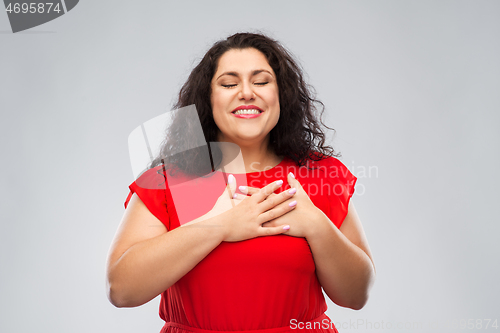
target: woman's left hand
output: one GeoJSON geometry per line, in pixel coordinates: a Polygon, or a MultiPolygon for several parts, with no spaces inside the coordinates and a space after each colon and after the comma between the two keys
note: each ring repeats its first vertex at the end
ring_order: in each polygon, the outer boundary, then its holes
{"type": "MultiPolygon", "coordinates": [[[[262,224],[262,226],[277,226],[285,224],[289,225],[290,229],[284,234],[297,237],[302,237],[306,238],[313,233],[316,228],[321,227],[318,225],[322,220],[323,212],[315,206],[297,179],[290,173],[287,177],[288,183],[291,188],[286,190],[287,192],[294,189],[298,192],[290,199],[288,203],[293,205],[295,200],[296,208],[293,210],[277,218],[262,224]]],[[[252,195],[261,189],[257,188],[251,187],[246,187],[246,190],[239,189],[245,194],[252,195]]],[[[276,194],[273,194],[265,200],[272,200],[276,194]]]]}

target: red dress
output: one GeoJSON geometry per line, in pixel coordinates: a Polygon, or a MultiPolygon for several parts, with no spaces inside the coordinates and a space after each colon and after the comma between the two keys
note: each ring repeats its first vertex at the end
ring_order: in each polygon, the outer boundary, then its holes
{"type": "MultiPolygon", "coordinates": [[[[311,251],[306,239],[284,235],[259,237],[239,242],[222,242],[189,272],[168,289],[161,294],[159,315],[166,322],[160,333],[173,332],[248,331],[276,333],[304,331],[317,332],[337,332],[333,323],[326,315],[327,306],[315,270],[315,265],[311,251]]],[[[356,177],[336,158],[332,157],[310,163],[308,167],[297,167],[291,159],[285,158],[275,167],[266,171],[234,175],[238,185],[245,183],[253,187],[262,187],[280,178],[284,183],[277,193],[289,188],[286,177],[289,172],[293,172],[315,205],[324,212],[339,229],[347,213],[348,203],[354,191],[356,177]]],[[[147,171],[129,187],[131,191],[125,203],[127,205],[133,193],[137,194],[150,211],[170,230],[180,227],[180,223],[169,186],[165,186],[164,172],[160,166],[147,171]]],[[[225,184],[210,184],[212,191],[193,191],[190,201],[195,212],[191,219],[204,214],[211,208],[224,189],[225,184]],[[197,200],[208,195],[211,200],[197,200]]]]}

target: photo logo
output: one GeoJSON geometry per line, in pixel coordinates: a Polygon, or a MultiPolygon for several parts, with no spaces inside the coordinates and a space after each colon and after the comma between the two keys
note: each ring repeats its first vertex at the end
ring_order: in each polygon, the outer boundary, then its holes
{"type": "Polygon", "coordinates": [[[13,33],[29,29],[38,26],[55,19],[63,15],[71,10],[78,4],[79,0],[67,0],[55,1],[51,0],[43,1],[33,1],[29,0],[25,2],[21,0],[3,0],[13,33]]]}

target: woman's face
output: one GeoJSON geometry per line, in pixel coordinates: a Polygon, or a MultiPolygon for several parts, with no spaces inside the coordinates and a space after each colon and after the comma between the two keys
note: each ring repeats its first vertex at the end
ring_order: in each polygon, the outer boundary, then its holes
{"type": "Polygon", "coordinates": [[[217,69],[211,83],[212,92],[211,97],[211,102],[214,120],[220,131],[219,141],[236,143],[241,147],[268,144],[269,134],[278,122],[280,111],[278,87],[275,74],[263,53],[253,48],[229,50],[220,57],[217,69]]]}

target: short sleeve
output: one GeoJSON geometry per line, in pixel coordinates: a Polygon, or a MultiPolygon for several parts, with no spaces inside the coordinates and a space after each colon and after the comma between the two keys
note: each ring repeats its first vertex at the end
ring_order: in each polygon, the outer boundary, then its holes
{"type": "Polygon", "coordinates": [[[131,198],[134,193],[138,196],[152,214],[160,220],[166,227],[170,231],[170,220],[167,208],[167,192],[165,184],[165,178],[163,174],[158,172],[159,168],[154,168],[146,171],[135,181],[129,186],[130,192],[124,204],[126,209],[131,198]]]}
{"type": "Polygon", "coordinates": [[[334,210],[335,219],[332,220],[339,229],[348,213],[348,208],[350,200],[355,190],[355,186],[357,179],[345,165],[339,160],[333,157],[328,159],[327,166],[327,176],[332,183],[331,203],[334,210]]]}

